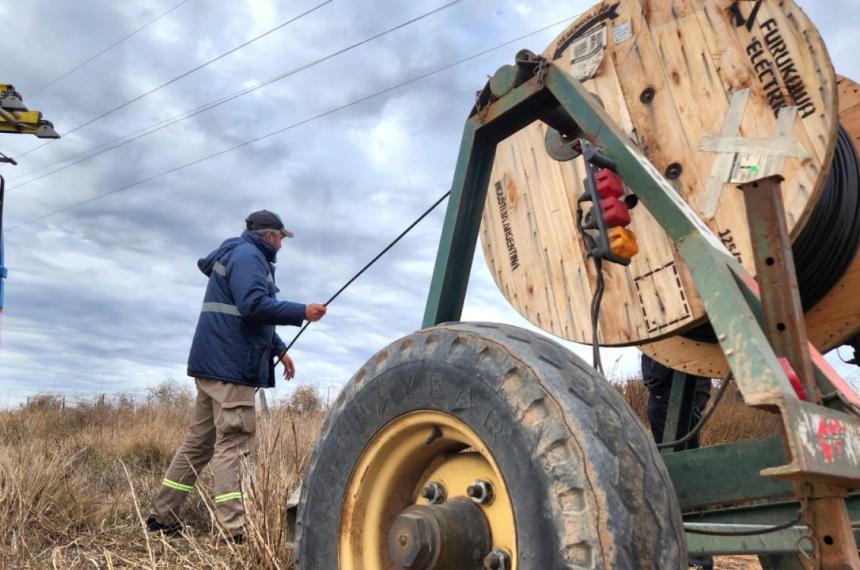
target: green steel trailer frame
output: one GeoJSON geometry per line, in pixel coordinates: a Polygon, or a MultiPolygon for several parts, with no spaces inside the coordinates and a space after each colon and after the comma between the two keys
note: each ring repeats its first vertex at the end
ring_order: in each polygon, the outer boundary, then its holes
{"type": "MultiPolygon", "coordinates": [[[[771,176],[739,187],[745,192],[757,262],[758,285],[643,155],[628,143],[626,137],[579,82],[553,64],[526,52],[519,52],[516,65],[502,66],[482,91],[465,127],[423,322],[424,328],[460,319],[497,143],[538,119],[567,135],[585,138],[616,163],[618,172],[672,239],[687,265],[745,404],[781,414],[783,431],[773,436],[697,449],[670,448],[662,453],[681,505],[690,553],[730,554],[747,553],[787,556],[785,567],[795,567],[798,554],[818,557],[822,568],[858,568],[856,547],[860,541],[860,449],[860,418],[857,414],[857,396],[807,342],[779,190],[780,176],[771,176]],[[779,357],[786,357],[804,386],[808,399],[804,400],[790,382],[779,357]]],[[[675,373],[665,438],[672,441],[688,432],[691,424],[691,385],[682,373],[675,373]]]]}

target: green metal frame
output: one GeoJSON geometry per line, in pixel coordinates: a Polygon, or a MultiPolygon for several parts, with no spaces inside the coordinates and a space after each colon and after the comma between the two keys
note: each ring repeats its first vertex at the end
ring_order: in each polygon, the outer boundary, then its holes
{"type": "MultiPolygon", "coordinates": [[[[679,440],[688,434],[694,427],[693,414],[697,384],[696,377],[678,371],[674,371],[672,380],[668,410],[661,443],[679,440]]],[[[663,453],[670,453],[691,448],[691,441],[671,448],[664,449],[663,453]]]]}
{"type": "MultiPolygon", "coordinates": [[[[629,145],[625,136],[575,79],[548,63],[535,76],[498,97],[487,98],[485,107],[473,111],[465,126],[423,323],[427,327],[443,322],[460,320],[497,143],[538,119],[563,110],[575,121],[585,137],[615,161],[618,171],[670,237],[684,258],[746,404],[779,412],[783,419],[785,439],[772,438],[669,453],[664,456],[687,518],[695,517],[698,522],[716,524],[760,524],[761,507],[737,508],[715,519],[706,518],[716,507],[755,501],[761,502],[790,501],[795,496],[792,481],[826,483],[848,488],[860,488],[860,419],[855,415],[800,400],[791,386],[762,327],[763,316],[754,281],[639,150],[629,145]],[[829,420],[845,427],[845,445],[854,452],[828,457],[816,436],[816,428],[829,420]]],[[[691,551],[730,552],[783,552],[797,531],[791,529],[746,541],[689,535],[691,551]]],[[[831,372],[816,363],[815,376],[823,394],[836,392],[828,379],[831,372]]],[[[860,496],[848,499],[852,520],[860,515],[860,496]]]]}

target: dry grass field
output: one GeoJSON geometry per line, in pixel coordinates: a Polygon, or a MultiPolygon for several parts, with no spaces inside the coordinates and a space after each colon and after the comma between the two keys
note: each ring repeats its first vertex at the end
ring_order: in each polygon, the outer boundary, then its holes
{"type": "MultiPolygon", "coordinates": [[[[149,502],[158,487],[164,470],[185,432],[192,400],[189,384],[161,386],[144,399],[99,398],[89,401],[63,404],[59,396],[43,395],[16,409],[0,411],[0,568],[289,568],[290,558],[284,527],[283,507],[305,468],[314,439],[324,419],[324,412],[302,412],[285,405],[272,407],[270,413],[259,421],[257,461],[249,471],[250,489],[248,501],[252,524],[248,544],[239,547],[220,544],[211,512],[211,477],[207,469],[184,511],[187,528],[181,537],[166,539],[145,532],[143,525],[149,502]]],[[[704,434],[704,444],[772,433],[776,425],[768,415],[743,407],[732,386],[704,434]]],[[[640,382],[632,381],[618,387],[642,417],[646,393],[640,382]]],[[[741,570],[759,567],[752,559],[733,558],[718,560],[718,568],[741,570]]]]}
{"type": "Polygon", "coordinates": [[[249,509],[253,523],[248,544],[238,547],[220,544],[211,513],[211,475],[208,468],[186,504],[183,517],[188,526],[182,537],[169,539],[147,533],[143,526],[149,503],[174,452],[183,437],[190,416],[192,393],[175,385],[164,385],[142,400],[100,398],[63,407],[59,397],[41,396],[20,409],[0,412],[0,568],[286,568],[291,557],[287,548],[282,509],[290,493],[298,484],[315,437],[324,418],[323,413],[296,413],[288,407],[273,407],[268,417],[259,420],[257,462],[251,474],[249,509]]]}

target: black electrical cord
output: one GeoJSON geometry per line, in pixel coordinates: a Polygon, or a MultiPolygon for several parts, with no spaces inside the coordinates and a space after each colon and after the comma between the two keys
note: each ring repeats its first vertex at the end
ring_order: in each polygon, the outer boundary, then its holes
{"type": "MultiPolygon", "coordinates": [[[[860,164],[855,147],[843,125],[839,125],[833,161],[819,198],[807,222],[794,242],[792,248],[801,302],[804,310],[809,310],[823,298],[843,275],[854,258],[860,243],[860,164]]],[[[695,342],[716,343],[717,339],[710,322],[706,322],[680,335],[695,342]]]]}
{"type": "Polygon", "coordinates": [[[602,259],[595,257],[594,262],[597,277],[596,282],[596,287],[592,298],[591,313],[592,347],[593,366],[600,374],[604,374],[600,353],[600,348],[598,336],[598,329],[600,309],[605,286],[602,268],[602,259]]]}
{"type": "MultiPolygon", "coordinates": [[[[602,270],[602,259],[598,257],[592,257],[594,264],[596,275],[596,284],[592,299],[591,308],[592,358],[593,367],[602,374],[604,373],[600,354],[600,348],[598,336],[598,331],[600,308],[605,287],[603,271],[602,270]]],[[[596,246],[594,239],[585,229],[583,225],[584,213],[580,203],[578,201],[576,215],[576,229],[586,245],[587,250],[593,250],[596,246]]]]}
{"type": "Polygon", "coordinates": [[[724,531],[684,528],[685,532],[693,534],[709,535],[714,536],[726,536],[730,537],[737,536],[752,536],[776,532],[787,529],[799,523],[802,519],[802,515],[799,511],[796,517],[778,525],[753,530],[743,531],[724,531]]]}
{"type": "MultiPolygon", "coordinates": [[[[451,194],[451,190],[448,190],[435,202],[416,219],[403,231],[358,272],[353,276],[333,295],[323,305],[327,307],[332,302],[357,279],[406,235],[451,194]]],[[[310,321],[305,323],[288,345],[285,352],[290,350],[290,349],[311,323],[310,321]]]]}
{"type": "Polygon", "coordinates": [[[713,400],[710,407],[706,413],[702,415],[698,423],[687,433],[682,437],[674,441],[660,443],[655,446],[659,449],[665,449],[670,448],[687,443],[698,434],[710,418],[716,409],[726,391],[728,386],[732,379],[730,374],[725,380],[713,400]]]}

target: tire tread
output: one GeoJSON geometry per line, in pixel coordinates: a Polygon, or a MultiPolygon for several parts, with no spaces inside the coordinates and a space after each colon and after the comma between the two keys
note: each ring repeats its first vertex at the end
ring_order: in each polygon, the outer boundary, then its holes
{"type": "MultiPolygon", "coordinates": [[[[583,361],[550,339],[513,326],[489,323],[450,323],[423,330],[397,341],[367,361],[337,398],[315,447],[308,470],[311,476],[317,467],[320,444],[330,432],[331,417],[343,412],[358,391],[382,370],[412,360],[438,360],[475,367],[487,377],[495,378],[495,390],[507,401],[519,423],[534,441],[531,460],[540,464],[553,499],[546,504],[558,533],[559,554],[570,569],[668,570],[686,568],[686,548],[679,506],[667,471],[653,442],[619,393],[583,361]]],[[[296,567],[301,568],[302,520],[297,521],[297,540],[300,546],[296,567]]],[[[521,553],[524,569],[530,568],[528,553],[521,553]]],[[[302,493],[300,519],[306,496],[302,493]]]]}

